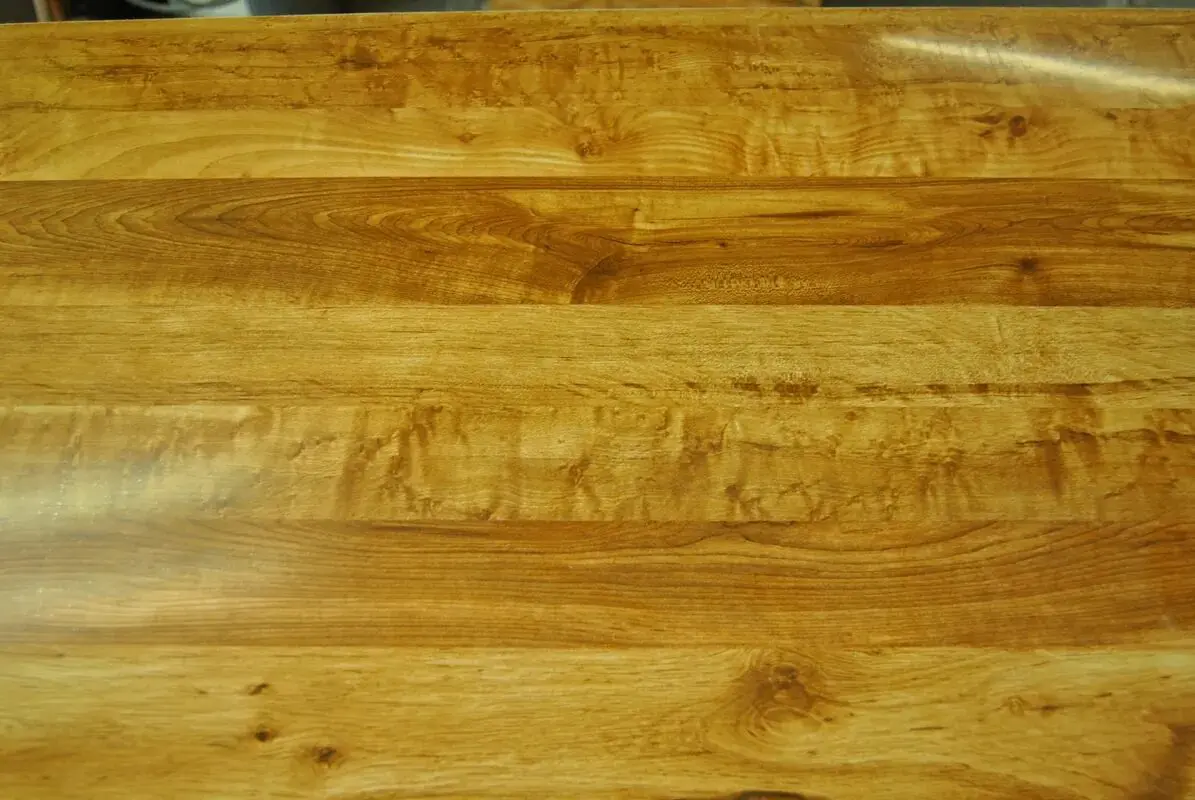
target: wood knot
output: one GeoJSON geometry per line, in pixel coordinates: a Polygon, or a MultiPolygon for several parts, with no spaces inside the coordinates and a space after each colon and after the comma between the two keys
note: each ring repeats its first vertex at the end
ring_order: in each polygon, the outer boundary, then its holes
{"type": "Polygon", "coordinates": [[[1033,256],[1026,256],[1019,259],[1016,263],[1018,271],[1023,274],[1032,274],[1038,271],[1040,264],[1039,260],[1033,256]]]}
{"type": "Polygon", "coordinates": [[[838,704],[828,697],[818,665],[800,654],[775,651],[756,652],[729,685],[724,699],[715,713],[704,721],[704,745],[715,751],[742,753],[745,748],[792,746],[793,736],[800,734],[801,729],[819,731],[833,719],[827,712],[833,713],[838,704]]]}
{"type": "Polygon", "coordinates": [[[800,672],[794,664],[782,663],[772,667],[766,678],[766,686],[761,686],[760,699],[773,706],[795,710],[803,714],[809,713],[815,705],[815,699],[801,680],[800,672]]]}
{"type": "Polygon", "coordinates": [[[338,60],[338,64],[346,69],[357,70],[376,68],[381,62],[374,53],[366,47],[357,44],[350,53],[338,60]]]}
{"type": "Polygon", "coordinates": [[[277,737],[277,733],[268,727],[263,725],[258,727],[253,733],[253,738],[259,742],[266,743],[271,741],[277,737]]]}
{"type": "Polygon", "coordinates": [[[741,719],[746,725],[767,727],[790,721],[805,721],[820,724],[828,720],[825,714],[831,704],[820,687],[821,681],[814,663],[794,658],[766,657],[751,666],[741,678],[741,719]]]}
{"type": "Polygon", "coordinates": [[[1009,135],[1014,138],[1019,138],[1025,135],[1028,131],[1028,122],[1024,116],[1016,115],[1011,118],[1008,123],[1009,129],[1009,135]]]}
{"type": "Polygon", "coordinates": [[[575,488],[581,487],[586,482],[586,473],[591,465],[590,459],[584,456],[573,462],[567,468],[567,473],[570,484],[575,488]]]}
{"type": "Polygon", "coordinates": [[[324,745],[313,748],[311,755],[314,761],[319,765],[328,768],[336,766],[343,760],[344,756],[335,747],[324,745]]]}
{"type": "Polygon", "coordinates": [[[600,156],[602,152],[601,146],[591,141],[582,141],[575,146],[575,151],[581,159],[587,159],[600,156]]]}

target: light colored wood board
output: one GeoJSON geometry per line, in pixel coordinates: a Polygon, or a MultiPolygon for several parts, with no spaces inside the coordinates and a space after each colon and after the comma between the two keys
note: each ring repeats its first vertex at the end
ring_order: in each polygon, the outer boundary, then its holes
{"type": "Polygon", "coordinates": [[[476,401],[542,405],[624,402],[659,405],[681,401],[741,405],[877,400],[971,396],[1007,387],[1040,395],[1080,396],[1146,389],[1148,401],[1165,407],[1167,393],[1186,402],[1195,368],[1195,310],[1185,309],[938,307],[715,306],[647,307],[570,306],[240,307],[198,305],[185,307],[0,307],[0,402],[8,404],[135,404],[244,402],[267,404],[476,401]]]}
{"type": "Polygon", "coordinates": [[[0,415],[0,490],[9,522],[42,523],[110,515],[276,519],[805,520],[1140,520],[1162,513],[1190,516],[1195,490],[1195,417],[1190,410],[1098,409],[1079,401],[1069,408],[1039,409],[1008,405],[967,408],[859,408],[790,404],[734,409],[687,407],[468,407],[421,404],[381,408],[195,406],[115,409],[58,407],[9,409],[0,415]]]}
{"type": "Polygon", "coordinates": [[[872,797],[911,800],[932,796],[968,799],[1182,797],[1193,768],[1191,722],[1195,717],[1195,656],[1157,649],[1080,649],[1014,653],[986,649],[826,650],[795,645],[756,649],[656,648],[631,649],[101,648],[19,649],[0,655],[0,696],[6,700],[6,724],[0,731],[0,790],[20,798],[174,798],[440,797],[715,798],[872,797]]]}
{"type": "Polygon", "coordinates": [[[974,645],[1024,649],[1066,645],[1189,644],[1195,624],[1195,524],[1157,521],[1126,524],[1000,522],[980,524],[678,524],[485,522],[427,525],[326,522],[190,521],[165,511],[147,520],[107,519],[10,522],[2,533],[0,643],[68,643],[297,645],[556,646],[753,645],[762,642],[815,642],[842,645],[974,645]]]}
{"type": "Polygon", "coordinates": [[[21,182],[0,188],[0,303],[9,305],[114,304],[408,303],[875,304],[985,303],[1023,305],[1188,306],[1195,300],[1195,182],[1049,181],[725,181],[711,180],[308,179],[276,180],[21,182]]]}
{"type": "Polygon", "coordinates": [[[970,100],[954,95],[949,108],[906,109],[842,98],[843,105],[805,106],[776,102],[763,109],[718,105],[710,108],[646,107],[611,104],[576,111],[536,108],[401,109],[305,108],[161,111],[13,110],[0,115],[0,179],[185,178],[412,176],[745,176],[1073,178],[1195,178],[1195,106],[1156,108],[1033,106],[978,97],[970,100]]]}
{"type": "Polygon", "coordinates": [[[950,108],[959,100],[1022,107],[1184,107],[1195,97],[1195,25],[1189,12],[1148,9],[1118,11],[995,9],[946,10],[800,9],[753,9],[747,21],[742,10],[492,13],[449,17],[433,14],[287,18],[263,25],[255,19],[107,22],[0,29],[0,108],[127,109],[354,107],[405,108],[517,107],[569,109],[580,103],[708,107],[733,105],[757,109],[775,101],[824,110],[830,118],[849,119],[855,108],[875,105],[905,109],[950,108]]]}

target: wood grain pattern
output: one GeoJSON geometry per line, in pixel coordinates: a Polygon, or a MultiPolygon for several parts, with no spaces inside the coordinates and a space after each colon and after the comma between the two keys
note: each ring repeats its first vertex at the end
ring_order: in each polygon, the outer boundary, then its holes
{"type": "Polygon", "coordinates": [[[1023,402],[971,407],[830,407],[782,394],[744,408],[612,404],[589,407],[459,406],[425,403],[399,407],[291,407],[17,408],[0,416],[0,489],[9,499],[7,515],[11,521],[86,518],[98,514],[304,519],[789,520],[1135,520],[1163,511],[1181,512],[1195,492],[1195,414],[1185,409],[1097,408],[1081,402],[1053,409],[1023,408],[1023,402]]]}
{"type": "Polygon", "coordinates": [[[256,108],[149,111],[20,108],[0,113],[0,180],[316,177],[545,177],[710,176],[1036,178],[1190,179],[1195,176],[1195,107],[1068,106],[1057,103],[1046,108],[989,97],[971,101],[954,95],[940,107],[907,110],[867,101],[861,106],[803,105],[770,99],[760,108],[638,106],[611,104],[571,111],[530,107],[404,108],[256,108]],[[1030,118],[1044,123],[1029,130],[1030,118]]]}
{"type": "Polygon", "coordinates": [[[1041,305],[1187,306],[1195,299],[1195,196],[1190,183],[1046,181],[841,181],[385,180],[316,180],[210,181],[199,194],[189,181],[15,182],[0,192],[0,258],[7,264],[0,302],[6,305],[256,303],[392,305],[396,303],[875,304],[977,303],[1041,305]]]}
{"type": "Polygon", "coordinates": [[[1195,37],[1187,12],[1110,10],[1087,16],[1055,10],[918,12],[883,10],[754,9],[745,25],[741,9],[688,11],[492,13],[443,20],[437,16],[288,18],[259,25],[220,20],[198,27],[151,21],[119,26],[86,23],[55,31],[0,30],[0,175],[12,179],[373,175],[540,176],[692,175],[1191,178],[1195,172],[1195,37]]]}
{"type": "Polygon", "coordinates": [[[790,797],[857,797],[882,782],[886,798],[961,797],[1115,798],[1141,796],[1186,779],[1194,690],[1195,661],[1190,653],[1151,649],[1057,650],[1020,654],[949,648],[864,651],[688,648],[619,650],[403,648],[74,648],[19,650],[0,658],[0,678],[16,690],[59,693],[61,712],[49,721],[28,706],[14,708],[0,740],[0,752],[13,756],[0,784],[13,793],[119,797],[161,789],[183,798],[226,794],[279,798],[319,796],[414,797],[622,796],[727,798],[790,797]],[[111,772],[112,763],[140,763],[139,776],[111,772]],[[82,687],[105,686],[102,696],[82,687]]]}
{"type": "Polygon", "coordinates": [[[849,116],[860,103],[859,87],[887,107],[928,110],[962,101],[1029,100],[1046,107],[1054,97],[1071,107],[1083,102],[1135,108],[1183,108],[1192,99],[1192,22],[1187,11],[1135,11],[1088,14],[1042,10],[995,13],[985,10],[925,13],[888,10],[757,9],[745,21],[741,9],[629,12],[611,16],[599,12],[489,13],[447,19],[434,14],[364,17],[290,17],[255,25],[231,18],[193,27],[153,20],[120,26],[92,23],[48,29],[0,31],[0,77],[4,77],[0,108],[150,110],[221,108],[468,108],[491,107],[565,108],[613,102],[637,106],[750,108],[769,98],[849,116]],[[893,83],[903,91],[881,91],[893,83]]]}
{"type": "Polygon", "coordinates": [[[0,27],[0,800],[563,798],[582,800],[1195,800],[1195,14],[1190,11],[692,9],[226,19],[0,27]]]}
{"type": "Polygon", "coordinates": [[[851,404],[870,397],[884,403],[908,394],[934,404],[953,394],[982,395],[993,388],[1047,395],[1118,397],[1121,389],[1158,388],[1160,406],[1189,402],[1195,367],[1195,309],[958,307],[765,307],[447,306],[298,308],[291,306],[239,307],[193,305],[186,307],[0,307],[0,401],[12,404],[207,403],[465,402],[479,400],[528,406],[624,403],[647,405],[693,400],[730,406],[804,403],[811,397],[825,403],[851,404]]]}
{"type": "Polygon", "coordinates": [[[1141,523],[850,524],[489,522],[410,524],[194,519],[163,509],[152,515],[116,517],[96,509],[84,517],[14,521],[6,537],[9,599],[0,620],[0,638],[10,643],[234,645],[417,645],[431,647],[524,646],[754,646],[762,642],[816,642],[830,646],[970,646],[1015,649],[1087,645],[1186,645],[1195,619],[1195,581],[1168,565],[1189,563],[1195,552],[1195,525],[1157,520],[1141,523]],[[111,561],[115,550],[137,555],[129,564],[111,561]]]}

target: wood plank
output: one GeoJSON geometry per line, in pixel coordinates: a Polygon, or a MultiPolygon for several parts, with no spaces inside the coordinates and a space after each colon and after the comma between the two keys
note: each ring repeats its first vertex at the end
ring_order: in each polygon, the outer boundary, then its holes
{"type": "Polygon", "coordinates": [[[1141,649],[1010,652],[964,649],[848,651],[777,647],[729,650],[693,648],[610,650],[251,648],[64,648],[12,651],[0,657],[0,693],[13,700],[0,733],[0,787],[11,796],[170,797],[388,797],[771,798],[868,796],[879,783],[885,798],[1093,798],[1154,797],[1185,780],[1191,769],[1191,721],[1195,712],[1195,661],[1190,653],[1141,649]]]}
{"type": "Polygon", "coordinates": [[[165,509],[146,520],[96,518],[13,521],[3,531],[0,588],[7,600],[0,621],[0,643],[295,646],[388,645],[443,647],[678,646],[752,646],[761,642],[816,642],[824,646],[963,645],[1026,649],[1067,645],[1189,644],[1195,625],[1195,523],[1158,521],[1127,524],[998,522],[982,524],[673,524],[484,522],[430,525],[287,521],[187,520],[184,509],[165,509]]]}
{"type": "Polygon", "coordinates": [[[912,110],[873,104],[821,108],[770,102],[767,111],[720,106],[704,108],[638,107],[612,104],[577,112],[538,108],[390,109],[206,109],[181,111],[11,110],[0,115],[0,180],[316,177],[500,176],[740,176],[1072,178],[1195,179],[1195,106],[1164,108],[1085,107],[1012,105],[982,98],[969,103],[957,97],[951,107],[912,110]],[[1010,124],[1016,119],[1036,121],[1022,136],[1010,136],[1010,124]]]}
{"type": "Polygon", "coordinates": [[[907,404],[981,395],[994,389],[1073,400],[1077,396],[1118,397],[1119,390],[1146,391],[1148,405],[1190,407],[1191,378],[1195,375],[1195,311],[1188,309],[937,307],[770,307],[443,306],[298,308],[293,306],[0,308],[0,402],[9,404],[166,403],[360,404],[420,401],[548,406],[623,402],[657,406],[698,401],[706,405],[757,406],[805,402],[907,404]]]}
{"type": "Polygon", "coordinates": [[[1099,408],[1080,399],[1058,409],[1032,408],[1017,402],[975,407],[848,407],[775,401],[763,407],[734,409],[688,406],[507,407],[424,404],[394,407],[288,407],[18,408],[0,412],[0,488],[9,521],[44,522],[109,514],[271,519],[822,520],[1141,520],[1162,512],[1185,515],[1195,495],[1195,416],[1190,409],[1099,408]]]}
{"type": "Polygon", "coordinates": [[[1195,800],[1195,84],[1195,13],[1156,10],[693,9],[147,21],[0,28],[0,800],[527,798],[791,800],[1195,800]]]}
{"type": "Polygon", "coordinates": [[[425,303],[875,304],[972,303],[1043,305],[1190,306],[1195,300],[1195,182],[935,181],[649,180],[311,179],[279,180],[36,182],[8,184],[0,194],[0,304],[161,304],[294,302],[307,305],[425,303]]]}
{"type": "Polygon", "coordinates": [[[747,25],[740,9],[601,12],[488,13],[449,18],[436,15],[292,17],[267,23],[231,18],[182,25],[174,21],[90,22],[62,28],[0,29],[0,108],[151,110],[214,108],[353,108],[567,107],[611,102],[650,107],[759,106],[761,101],[782,100],[849,118],[853,108],[874,102],[910,110],[951,107],[957,99],[1026,106],[1117,104],[1132,108],[1183,107],[1195,96],[1195,25],[1186,11],[1120,10],[1093,15],[1083,10],[979,9],[950,11],[794,8],[753,10],[747,25]]]}
{"type": "Polygon", "coordinates": [[[266,29],[253,21],[85,23],[61,30],[0,30],[1,175],[8,178],[474,175],[745,175],[1194,178],[1195,26],[1183,12],[1014,9],[961,11],[756,9],[745,26],[740,9],[671,11],[491,13],[444,20],[433,15],[368,18],[311,17],[272,21],[266,29]]]}

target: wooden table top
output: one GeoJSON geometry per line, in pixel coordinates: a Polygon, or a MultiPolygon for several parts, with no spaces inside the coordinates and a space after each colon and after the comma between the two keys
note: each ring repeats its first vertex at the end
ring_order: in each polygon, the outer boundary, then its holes
{"type": "Polygon", "coordinates": [[[496,13],[0,26],[0,798],[108,798],[688,798],[1161,800],[1195,796],[1195,12],[1157,11],[755,9],[496,13]]]}

